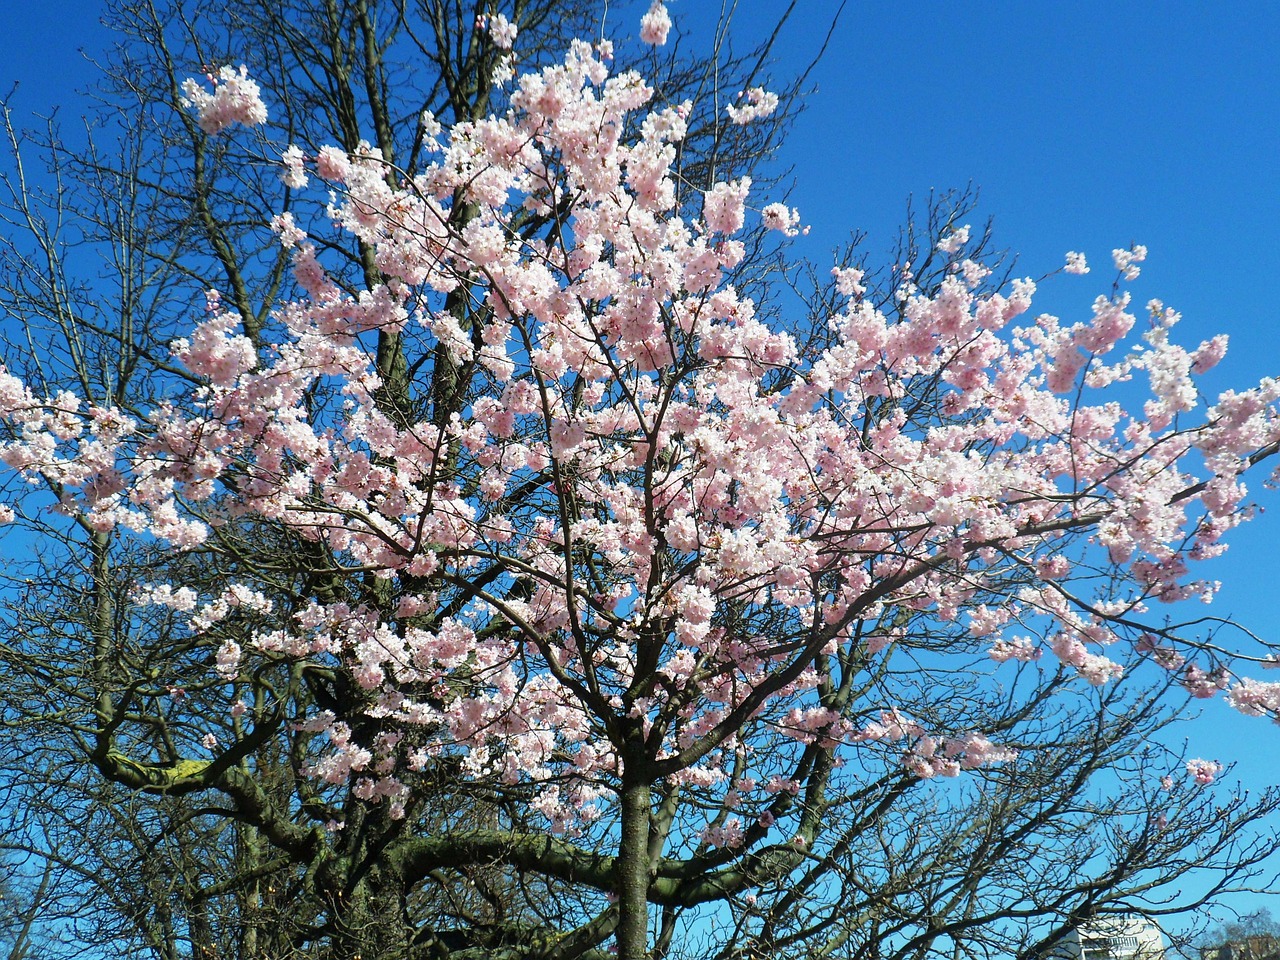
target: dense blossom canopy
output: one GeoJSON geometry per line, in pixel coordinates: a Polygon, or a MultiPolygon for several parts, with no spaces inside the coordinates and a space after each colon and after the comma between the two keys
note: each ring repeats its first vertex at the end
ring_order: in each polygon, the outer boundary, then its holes
{"type": "MultiPolygon", "coordinates": [[[[390,771],[443,750],[463,749],[471,769],[557,782],[540,803],[561,826],[591,815],[600,780],[618,772],[615,723],[641,716],[662,775],[713,783],[747,796],[787,786],[729,775],[739,727],[764,713],[784,736],[908,745],[904,763],[926,778],[1011,757],[978,732],[929,732],[895,714],[859,725],[805,697],[820,681],[811,659],[855,644],[868,661],[898,638],[882,623],[887,609],[933,609],[943,621],[962,615],[996,661],[1038,659],[1042,632],[1057,658],[1097,685],[1122,671],[1107,651],[1126,638],[1173,670],[1183,661],[1148,632],[1128,636],[1149,603],[1212,593],[1210,584],[1186,580],[1189,561],[1219,553],[1221,535],[1239,521],[1249,457],[1275,443],[1277,382],[1222,395],[1193,429],[1179,420],[1200,404],[1193,378],[1223,357],[1225,336],[1186,351],[1169,337],[1178,315],[1153,300],[1141,342],[1112,358],[1135,324],[1127,293],[1097,298],[1091,319],[1069,325],[1045,314],[1024,322],[1036,284],[1015,280],[1007,294],[974,294],[986,268],[961,258],[935,297],[901,289],[905,320],[895,323],[865,300],[860,270],[838,273],[846,307],[831,319],[835,342],[811,361],[720,278],[744,255],[737,235],[751,213],[749,179],[716,184],[696,221],[672,214],[671,159],[685,130],[679,105],[640,117],[651,91],[636,73],[608,74],[608,48],[578,44],[560,66],[520,78],[509,114],[455,126],[439,144],[437,162],[410,183],[392,184],[374,152],[324,150],[309,166],[342,193],[332,216],[374,249],[386,283],[353,297],[330,283],[307,236],[283,213],[276,225],[309,298],[280,309],[288,335],[262,360],[212,292],[208,317],[173,348],[175,358],[206,381],[191,410],[161,405],[144,424],[113,409],[83,408],[73,394],[37,398],[5,374],[4,415],[22,431],[3,451],[10,468],[54,478],[66,489],[60,505],[97,529],[128,528],[183,550],[200,546],[211,526],[248,513],[284,523],[324,542],[343,562],[400,582],[403,591],[393,620],[370,609],[317,603],[297,615],[295,629],[254,635],[254,652],[346,659],[378,715],[433,731],[424,742],[389,733],[372,748],[354,744],[340,722],[327,727],[335,751],[314,773],[338,781],[359,770],[370,796],[398,797],[405,788],[390,771]],[[491,388],[450,424],[398,423],[378,404],[379,384],[363,336],[412,324],[425,327],[458,363],[478,362],[491,388]],[[1080,596],[1068,590],[1073,565],[1058,545],[1082,528],[1128,573],[1124,592],[1080,596]],[[551,243],[512,237],[512,211],[571,210],[566,230],[551,243]],[[471,589],[470,601],[429,630],[413,624],[437,599],[413,586],[432,582],[471,589]],[[483,329],[465,331],[432,297],[463,287],[490,312],[483,329]],[[1136,413],[1100,396],[1109,384],[1146,377],[1151,396],[1136,413]],[[341,406],[318,418],[309,399],[322,382],[341,393],[341,406]],[[464,224],[453,213],[464,201],[476,211],[464,224]],[[635,122],[643,133],[631,144],[621,134],[635,122]],[[531,585],[517,600],[507,578],[531,585]]],[[[262,122],[266,110],[245,70],[221,69],[212,95],[192,81],[186,94],[206,131],[262,122]]],[[[269,604],[250,584],[207,599],[175,583],[147,588],[146,599],[189,613],[192,631],[208,631],[235,609],[269,604]]],[[[1250,714],[1276,710],[1280,686],[1184,668],[1197,695],[1227,687],[1230,702],[1250,714]]],[[[232,679],[245,651],[228,639],[217,668],[232,679]]],[[[1146,250],[1116,251],[1116,267],[1132,280],[1146,250]]],[[[283,174],[301,187],[305,159],[290,147],[283,174]]],[[[958,259],[968,231],[955,231],[939,249],[958,259]]],[[[649,12],[645,26],[660,43],[666,14],[649,12]]],[[[794,218],[769,206],[764,219],[788,229],[794,218]]],[[[769,101],[756,89],[735,119],[769,101]]]]}

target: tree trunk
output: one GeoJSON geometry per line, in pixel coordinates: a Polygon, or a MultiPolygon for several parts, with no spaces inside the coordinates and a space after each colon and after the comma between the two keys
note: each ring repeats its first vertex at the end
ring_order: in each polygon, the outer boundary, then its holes
{"type": "Polygon", "coordinates": [[[650,783],[643,773],[632,773],[629,763],[624,772],[621,793],[621,834],[616,872],[616,893],[618,898],[619,916],[616,938],[620,960],[648,960],[648,917],[647,902],[650,880],[649,838],[651,797],[650,783]]]}

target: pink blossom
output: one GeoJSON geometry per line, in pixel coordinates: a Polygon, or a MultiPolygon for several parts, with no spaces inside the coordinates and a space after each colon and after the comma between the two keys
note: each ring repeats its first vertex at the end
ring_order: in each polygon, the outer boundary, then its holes
{"type": "Polygon", "coordinates": [[[937,249],[944,253],[953,254],[959,251],[970,241],[970,225],[965,225],[954,230],[941,239],[937,244],[937,249]]]}
{"type": "Polygon", "coordinates": [[[216,670],[225,679],[232,679],[238,671],[241,657],[241,649],[238,643],[228,638],[220,645],[216,658],[216,670]]]}
{"type": "Polygon", "coordinates": [[[1184,687],[1196,698],[1207,699],[1226,689],[1229,683],[1226,672],[1220,668],[1211,672],[1207,672],[1193,664],[1189,664],[1185,670],[1183,682],[1184,687]]]}
{"type": "Polygon", "coordinates": [[[744,832],[741,819],[737,817],[730,817],[724,823],[711,826],[701,831],[701,839],[709,846],[715,848],[731,848],[741,846],[744,840],[744,832]]]}
{"type": "Polygon", "coordinates": [[[1217,762],[1197,758],[1187,761],[1186,769],[1197,785],[1207,785],[1213,782],[1216,777],[1222,770],[1222,766],[1217,762]]]}
{"type": "Polygon", "coordinates": [[[249,78],[247,68],[241,64],[238,70],[230,66],[223,66],[216,73],[212,72],[206,76],[215,89],[211,95],[193,78],[182,83],[182,105],[196,110],[198,123],[206,134],[213,135],[221,132],[233,124],[238,123],[248,126],[260,125],[266,122],[267,110],[261,98],[261,89],[255,81],[249,78]]]}
{"type": "Polygon", "coordinates": [[[746,100],[738,105],[727,105],[726,111],[733,123],[741,125],[770,116],[775,112],[779,104],[779,99],[777,95],[760,87],[753,87],[738,96],[746,100]]]}
{"type": "Polygon", "coordinates": [[[1249,678],[1241,678],[1228,690],[1227,699],[1231,706],[1243,713],[1254,716],[1280,715],[1280,683],[1255,681],[1249,678]]]}
{"type": "Polygon", "coordinates": [[[960,765],[965,769],[974,769],[994,763],[1008,762],[1017,758],[1018,754],[1016,750],[995,745],[983,735],[974,733],[961,738],[949,740],[946,746],[946,751],[949,756],[961,756],[960,765]]]}
{"type": "Polygon", "coordinates": [[[653,0],[648,10],[641,19],[641,25],[640,38],[644,43],[655,46],[661,46],[665,44],[672,24],[671,18],[664,3],[660,0],[653,0]]]}
{"type": "Polygon", "coordinates": [[[1228,345],[1228,337],[1224,334],[1220,334],[1207,341],[1201,343],[1197,349],[1191,354],[1192,364],[1191,371],[1196,374],[1203,374],[1217,365],[1226,354],[1228,345]]]}
{"type": "MultiPolygon", "coordinates": [[[[376,284],[339,278],[289,212],[272,220],[300,295],[276,305],[270,337],[250,337],[216,293],[172,350],[191,377],[165,379],[166,401],[139,415],[63,391],[42,392],[0,370],[0,458],[20,485],[58,492],[57,513],[157,554],[156,570],[185,570],[182,552],[217,545],[227,523],[271,530],[341,564],[370,589],[302,597],[286,612],[267,603],[268,571],[225,589],[177,580],[133,590],[137,616],[173,619],[216,649],[198,689],[232,695],[236,678],[318,662],[361,694],[365,715],[340,719],[316,708],[295,720],[315,741],[308,774],[403,816],[414,776],[445,756],[462,777],[519,785],[547,831],[567,835],[592,829],[620,778],[625,733],[662,780],[726,812],[673,826],[674,835],[732,849],[792,816],[806,784],[786,758],[829,749],[831,761],[925,779],[961,776],[1018,755],[971,728],[1001,729],[964,713],[963,697],[940,713],[917,701],[939,673],[983,664],[1019,689],[1055,688],[1058,666],[1094,685],[1111,681],[1139,656],[1174,671],[1194,696],[1225,698],[1248,715],[1276,715],[1280,686],[1240,677],[1229,651],[1198,651],[1195,638],[1161,639],[1171,627],[1137,628],[1157,602],[1213,595],[1194,572],[1246,515],[1250,459],[1280,440],[1280,382],[1223,392],[1206,408],[1197,378],[1221,359],[1225,337],[1186,350],[1175,342],[1176,314],[1156,300],[1140,335],[1127,296],[1100,296],[1077,317],[1035,313],[1036,284],[1024,278],[994,289],[966,226],[936,238],[944,277],[935,284],[907,263],[890,268],[900,298],[886,304],[859,267],[835,267],[831,302],[817,329],[777,325],[725,277],[742,264],[749,179],[711,185],[698,220],[680,205],[678,156],[692,107],[648,104],[654,91],[637,73],[611,73],[607,47],[578,43],[560,60],[516,80],[505,112],[444,126],[424,117],[428,146],[412,184],[391,181],[381,152],[367,144],[282,154],[284,182],[300,190],[310,170],[336,187],[326,218],[371,253],[376,284]],[[439,419],[392,407],[373,343],[399,333],[419,382],[466,367],[466,401],[439,419]],[[556,243],[512,228],[513,218],[573,211],[556,243]],[[872,671],[876,680],[849,702],[829,695],[840,671],[872,671]],[[452,306],[463,293],[477,308],[465,317],[452,306]]],[[[190,100],[211,127],[251,119],[249,78],[226,70],[190,100]]],[[[762,200],[761,223],[792,235],[800,223],[795,209],[762,200]]],[[[767,115],[777,97],[757,88],[729,111],[734,120],[767,115]]],[[[665,5],[652,4],[641,33],[659,43],[671,28],[665,5]]],[[[515,40],[514,26],[494,14],[480,26],[499,47],[515,40]]],[[[1146,255],[1138,246],[1115,258],[1125,275],[1146,255]]],[[[1192,760],[1187,774],[1212,779],[1219,766],[1192,760]]],[[[4,519],[46,503],[14,500],[4,519]]],[[[1073,252],[1067,272],[1088,269],[1073,252]]]]}
{"type": "Polygon", "coordinates": [[[722,182],[715,184],[704,198],[703,218],[709,231],[726,235],[734,233],[742,228],[744,221],[744,204],[751,185],[751,178],[744,177],[732,182],[722,182]]]}
{"type": "Polygon", "coordinates": [[[1125,280],[1134,280],[1140,275],[1140,269],[1137,264],[1145,261],[1148,252],[1146,247],[1142,245],[1134,245],[1129,250],[1117,249],[1112,251],[1113,259],[1116,269],[1121,272],[1125,280]]]}
{"type": "Polygon", "coordinates": [[[281,178],[285,185],[291,189],[302,189],[308,182],[304,167],[305,158],[300,148],[295,145],[290,145],[284,152],[282,156],[284,167],[281,178]]]}
{"type": "Polygon", "coordinates": [[[189,339],[181,339],[170,345],[174,356],[196,374],[208,378],[213,384],[227,386],[257,363],[257,355],[251,340],[232,332],[239,322],[239,317],[231,312],[215,316],[199,325],[189,339]]]}
{"type": "Polygon", "coordinates": [[[486,29],[495,46],[502,50],[512,50],[518,31],[517,25],[500,13],[488,16],[482,16],[478,24],[481,28],[486,29]]]}
{"type": "Polygon", "coordinates": [[[316,166],[317,174],[323,179],[336,182],[344,181],[352,169],[351,161],[344,152],[334,146],[325,146],[320,149],[316,159],[316,166]]]}
{"type": "Polygon", "coordinates": [[[793,208],[789,208],[780,203],[772,203],[765,206],[762,211],[762,220],[766,228],[779,231],[790,237],[798,236],[799,212],[793,208]]]}
{"type": "Polygon", "coordinates": [[[867,291],[861,282],[864,276],[864,270],[857,268],[833,268],[831,272],[834,278],[838,292],[842,295],[848,297],[859,297],[867,291]]]}
{"type": "Polygon", "coordinates": [[[1071,251],[1066,254],[1066,264],[1063,270],[1065,273],[1078,275],[1088,274],[1089,270],[1085,255],[1079,252],[1071,251]]]}
{"type": "Polygon", "coordinates": [[[998,662],[1004,662],[1011,659],[1023,662],[1031,662],[1040,658],[1042,652],[1031,638],[1023,636],[1006,639],[1004,638],[997,639],[992,645],[988,653],[991,658],[998,662]]]}

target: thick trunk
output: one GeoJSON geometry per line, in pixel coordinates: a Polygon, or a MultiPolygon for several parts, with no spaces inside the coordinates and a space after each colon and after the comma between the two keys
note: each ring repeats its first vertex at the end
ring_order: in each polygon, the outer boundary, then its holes
{"type": "Polygon", "coordinates": [[[404,925],[399,915],[398,902],[361,890],[355,896],[348,909],[344,910],[340,921],[341,926],[332,940],[331,953],[332,960],[367,960],[372,957],[381,960],[410,960],[414,955],[411,933],[404,925]]]}
{"type": "MultiPolygon", "coordinates": [[[[397,875],[387,873],[375,866],[356,882],[347,885],[331,899],[333,907],[333,934],[326,960],[417,960],[422,952],[415,949],[413,931],[406,922],[404,913],[405,905],[403,886],[397,875]]],[[[338,876],[345,879],[358,868],[354,859],[341,861],[338,876]]]]}
{"type": "Polygon", "coordinates": [[[648,895],[651,876],[649,844],[651,793],[649,781],[638,776],[633,782],[624,774],[621,795],[621,832],[618,861],[616,867],[616,893],[618,898],[619,916],[616,938],[620,960],[648,960],[648,895]]]}

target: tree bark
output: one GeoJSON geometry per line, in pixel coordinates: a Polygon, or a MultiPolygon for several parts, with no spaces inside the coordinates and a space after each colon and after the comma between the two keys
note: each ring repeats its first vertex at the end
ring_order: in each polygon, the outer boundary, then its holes
{"type": "Polygon", "coordinates": [[[616,890],[619,908],[619,921],[616,936],[619,960],[648,960],[648,893],[651,878],[649,844],[651,790],[649,780],[642,772],[632,772],[632,765],[628,764],[624,771],[620,795],[621,811],[621,833],[616,871],[616,890]]]}

